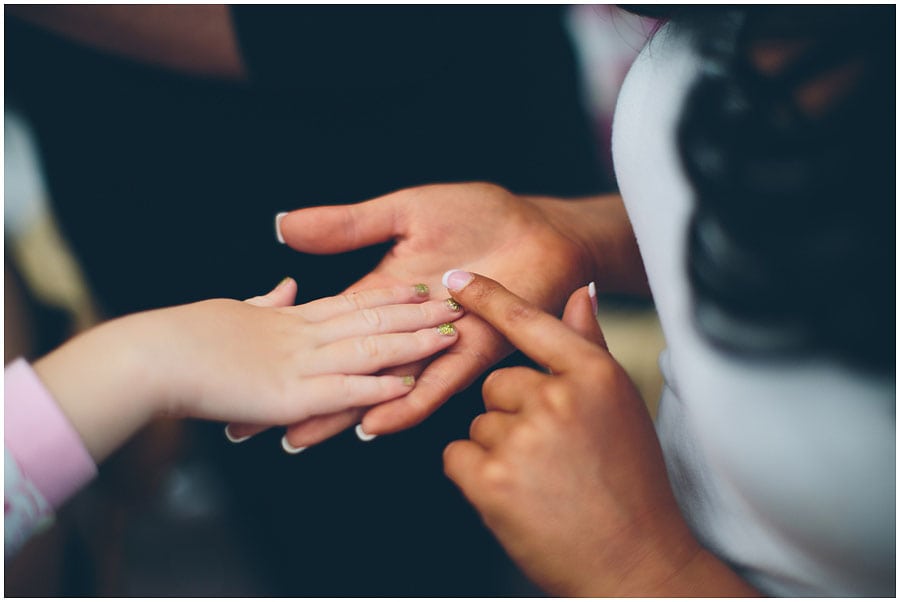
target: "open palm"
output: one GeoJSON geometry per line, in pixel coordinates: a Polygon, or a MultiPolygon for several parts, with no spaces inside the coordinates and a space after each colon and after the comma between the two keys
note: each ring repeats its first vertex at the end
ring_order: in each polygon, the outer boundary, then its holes
{"type": "MultiPolygon", "coordinates": [[[[350,291],[421,282],[429,285],[434,296],[441,289],[441,274],[454,267],[481,273],[507,284],[512,291],[552,313],[560,311],[568,294],[590,278],[584,247],[572,237],[549,206],[568,204],[560,200],[517,196],[497,186],[481,183],[426,186],[403,190],[356,205],[319,207],[298,210],[283,216],[279,226],[286,244],[299,251],[318,254],[339,253],[393,240],[395,244],[373,271],[351,286],[350,291]]],[[[363,427],[367,433],[389,433],[408,428],[422,421],[454,394],[466,387],[488,368],[511,352],[511,346],[492,328],[476,316],[466,316],[457,323],[461,337],[452,348],[415,367],[417,386],[406,396],[371,408],[318,417],[291,427],[291,440],[314,444],[360,421],[365,411],[363,427]]]]}

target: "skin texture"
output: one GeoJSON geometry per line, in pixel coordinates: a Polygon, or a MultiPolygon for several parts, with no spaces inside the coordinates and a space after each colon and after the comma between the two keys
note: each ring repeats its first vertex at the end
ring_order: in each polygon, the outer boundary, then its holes
{"type": "MultiPolygon", "coordinates": [[[[481,272],[514,285],[514,291],[548,311],[560,312],[565,302],[565,293],[594,278],[600,290],[649,294],[632,230],[618,195],[572,200],[515,196],[499,186],[482,183],[425,186],[403,190],[359,204],[302,209],[284,215],[279,227],[286,244],[299,251],[321,254],[337,253],[394,240],[393,248],[372,272],[347,289],[354,291],[412,281],[425,282],[437,291],[443,272],[455,266],[481,272]]],[[[458,344],[430,361],[401,369],[418,376],[417,388],[408,395],[365,411],[357,409],[320,417],[292,426],[288,433],[293,444],[309,446],[361,421],[366,433],[385,434],[412,427],[430,415],[453,394],[465,388],[492,365],[510,353],[512,348],[495,330],[475,316],[465,316],[458,324],[463,333],[458,344]]]]}
{"type": "Polygon", "coordinates": [[[695,541],[679,511],[667,479],[662,454],[649,413],[626,373],[608,353],[585,287],[571,294],[561,322],[486,277],[476,276],[463,289],[449,291],[458,302],[492,326],[534,360],[548,368],[549,373],[522,367],[505,368],[492,373],[483,385],[486,412],[471,423],[470,439],[450,443],[444,454],[445,471],[467,497],[513,559],[537,585],[553,596],[751,596],[759,594],[695,541]]]}
{"type": "Polygon", "coordinates": [[[406,394],[415,384],[405,375],[373,375],[381,370],[431,356],[456,342],[456,331],[440,333],[437,327],[462,315],[442,300],[428,301],[412,284],[322,299],[293,307],[298,285],[293,279],[286,279],[269,294],[244,301],[218,299],[136,314],[109,322],[80,335],[35,363],[33,367],[81,436],[90,454],[98,463],[157,414],[252,423],[257,430],[296,422],[312,415],[383,402],[406,394]]]}

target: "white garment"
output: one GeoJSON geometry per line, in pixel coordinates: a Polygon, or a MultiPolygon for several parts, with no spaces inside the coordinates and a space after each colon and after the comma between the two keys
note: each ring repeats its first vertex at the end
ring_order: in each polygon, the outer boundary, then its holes
{"type": "Polygon", "coordinates": [[[628,75],[618,101],[613,132],[613,154],[619,186],[634,227],[668,347],[659,360],[666,382],[656,425],[677,499],[694,533],[703,544],[766,594],[784,596],[893,596],[895,588],[895,378],[871,379],[825,358],[769,363],[716,351],[693,326],[686,263],[686,235],[693,197],[678,160],[674,132],[682,101],[700,66],[687,40],[667,25],[647,44],[628,75]]]}

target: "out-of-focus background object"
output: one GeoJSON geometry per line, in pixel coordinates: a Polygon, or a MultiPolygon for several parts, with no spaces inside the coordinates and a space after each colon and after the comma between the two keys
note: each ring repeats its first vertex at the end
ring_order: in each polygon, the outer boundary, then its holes
{"type": "MultiPolygon", "coordinates": [[[[106,595],[143,596],[259,595],[268,591],[263,577],[256,573],[228,526],[234,515],[221,494],[222,485],[185,438],[178,423],[160,419],[101,468],[100,477],[61,511],[55,526],[30,542],[16,559],[6,564],[4,593],[9,596],[106,595]]],[[[33,360],[103,317],[52,215],[41,164],[40,145],[28,123],[27,116],[7,106],[5,114],[5,331],[5,363],[20,355],[33,360]]],[[[628,67],[651,30],[653,24],[609,7],[575,6],[569,10],[568,27],[578,50],[586,101],[591,108],[596,136],[608,170],[611,117],[617,93],[628,67]]],[[[600,318],[610,349],[629,372],[653,412],[662,385],[656,359],[664,343],[653,308],[648,303],[614,298],[601,300],[600,318]]],[[[115,216],[109,216],[109,227],[116,227],[115,216]]],[[[522,594],[533,593],[523,584],[522,594]]]]}

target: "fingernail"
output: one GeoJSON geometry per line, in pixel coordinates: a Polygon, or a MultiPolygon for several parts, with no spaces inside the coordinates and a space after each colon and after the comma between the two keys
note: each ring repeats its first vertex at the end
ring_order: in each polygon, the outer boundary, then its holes
{"type": "Polygon", "coordinates": [[[458,312],[462,310],[462,308],[458,302],[451,298],[446,298],[445,302],[449,309],[454,312],[458,312]]]}
{"type": "Polygon", "coordinates": [[[279,243],[284,244],[286,243],[282,235],[280,227],[280,223],[284,216],[288,214],[288,212],[281,212],[275,215],[275,231],[276,237],[279,243]]]}
{"type": "Polygon", "coordinates": [[[446,323],[439,325],[436,329],[438,333],[444,336],[452,336],[456,334],[456,330],[455,326],[451,323],[446,323]]]}
{"type": "Polygon", "coordinates": [[[361,441],[366,442],[376,439],[377,435],[371,435],[366,433],[362,428],[362,424],[358,424],[355,428],[356,435],[361,441]]]}
{"type": "Polygon", "coordinates": [[[277,290],[283,286],[291,280],[291,277],[286,277],[279,281],[279,282],[273,290],[277,290]]]}
{"type": "Polygon", "coordinates": [[[452,269],[444,273],[442,277],[442,284],[449,289],[455,291],[460,291],[474,279],[474,275],[468,272],[456,269],[452,269]]]}
{"type": "Polygon", "coordinates": [[[414,386],[415,382],[415,377],[410,375],[409,375],[402,377],[402,384],[410,387],[414,386]]]}
{"type": "Polygon", "coordinates": [[[281,444],[284,451],[290,454],[297,454],[305,450],[307,447],[304,446],[300,447],[295,447],[290,444],[287,439],[286,435],[282,437],[281,444]]]}
{"type": "Polygon", "coordinates": [[[597,297],[596,286],[593,281],[588,284],[588,292],[591,303],[592,309],[595,316],[599,315],[598,314],[598,302],[597,297]]]}
{"type": "Polygon", "coordinates": [[[414,289],[417,295],[422,297],[426,297],[430,294],[430,289],[428,285],[423,283],[419,283],[414,285],[414,289]]]}
{"type": "Polygon", "coordinates": [[[247,436],[237,437],[232,434],[230,430],[230,425],[227,425],[224,430],[226,438],[232,443],[238,444],[243,442],[251,438],[248,434],[247,436]]]}

